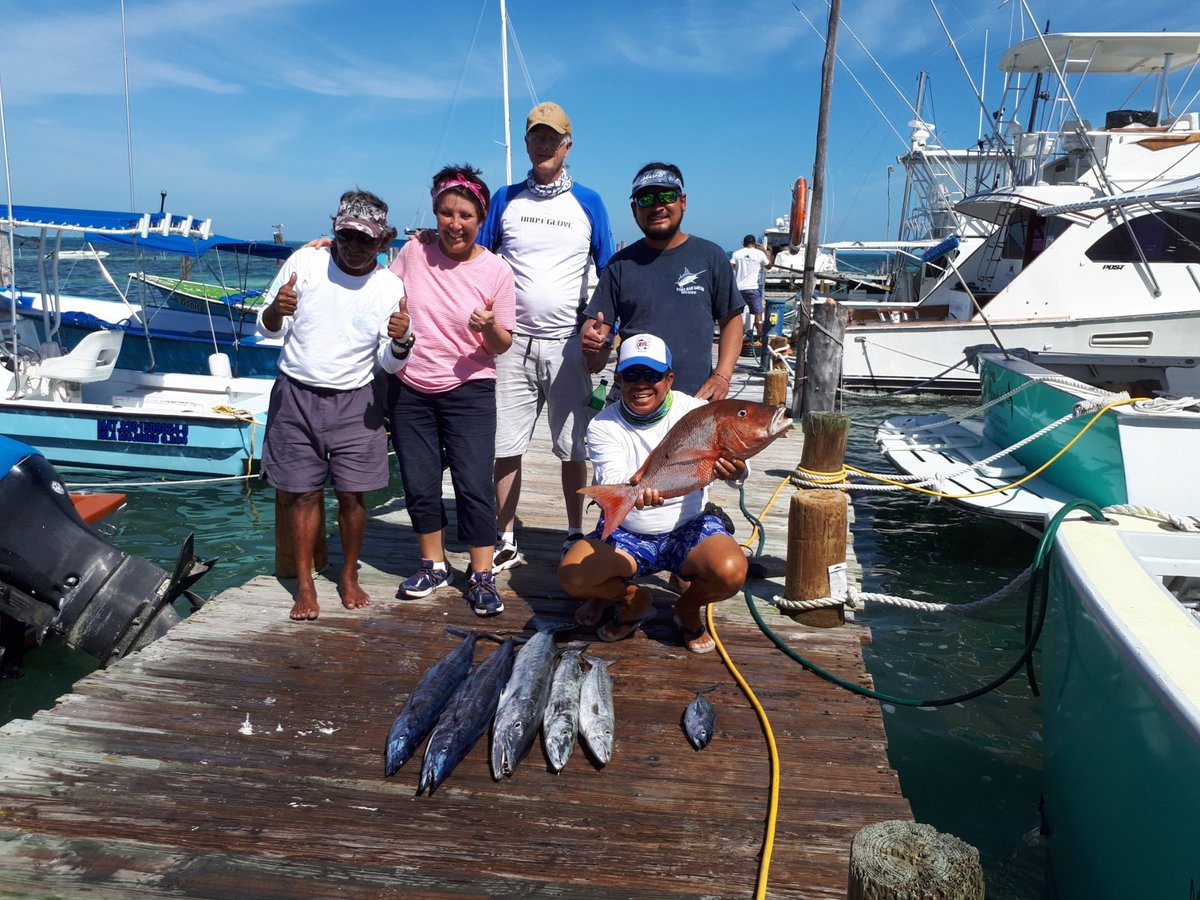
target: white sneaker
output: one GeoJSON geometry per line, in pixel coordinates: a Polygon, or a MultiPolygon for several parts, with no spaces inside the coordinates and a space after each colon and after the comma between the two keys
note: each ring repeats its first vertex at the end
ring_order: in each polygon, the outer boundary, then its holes
{"type": "Polygon", "coordinates": [[[493,555],[492,568],[493,574],[501,571],[519,566],[525,563],[525,558],[514,543],[505,542],[493,555]]]}

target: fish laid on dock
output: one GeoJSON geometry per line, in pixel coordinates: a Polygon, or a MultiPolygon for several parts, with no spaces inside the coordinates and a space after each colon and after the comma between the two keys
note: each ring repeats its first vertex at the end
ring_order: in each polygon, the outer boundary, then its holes
{"type": "Polygon", "coordinates": [[[598,763],[605,766],[612,757],[615,725],[615,713],[613,704],[612,681],[608,668],[612,663],[587,655],[591,667],[584,678],[581,687],[579,729],[585,743],[598,763]]]}
{"type": "Polygon", "coordinates": [[[579,728],[581,689],[584,678],[584,671],[580,663],[581,650],[569,649],[564,651],[554,672],[549,699],[544,712],[542,730],[543,743],[547,758],[553,771],[557,773],[564,768],[574,747],[579,728]]]}
{"type": "Polygon", "coordinates": [[[696,697],[689,704],[685,710],[682,721],[683,729],[689,741],[695,750],[700,750],[707,746],[714,734],[716,718],[715,709],[704,695],[720,685],[714,685],[706,689],[697,692],[696,697]]]}
{"type": "Polygon", "coordinates": [[[532,745],[540,728],[550,692],[556,655],[555,634],[560,628],[541,628],[529,639],[516,656],[511,675],[500,698],[494,720],[490,761],[492,776],[497,782],[503,776],[511,777],[522,758],[532,745]]]}
{"type": "Polygon", "coordinates": [[[515,648],[513,640],[508,639],[481,663],[475,667],[459,687],[439,717],[425,751],[418,795],[427,791],[430,796],[470,750],[487,728],[496,710],[500,695],[512,671],[515,648]]]}
{"type": "Polygon", "coordinates": [[[707,404],[684,415],[671,429],[630,480],[636,483],[596,485],[580,489],[579,493],[594,500],[602,509],[605,523],[601,538],[605,540],[633,508],[642,491],[652,489],[660,491],[664,498],[680,497],[703,487],[714,481],[716,459],[747,459],[759,452],[790,429],[792,422],[786,416],[784,407],[749,401],[727,399],[707,404]]]}
{"type": "Polygon", "coordinates": [[[460,632],[464,638],[461,643],[427,670],[411,693],[400,713],[396,717],[388,734],[385,750],[385,776],[391,776],[408,761],[435,726],[439,715],[470,671],[474,656],[477,638],[474,632],[460,632]]]}

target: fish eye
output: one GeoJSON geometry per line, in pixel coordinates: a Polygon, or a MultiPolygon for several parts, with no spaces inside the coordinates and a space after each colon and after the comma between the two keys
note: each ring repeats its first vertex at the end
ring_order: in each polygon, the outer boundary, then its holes
{"type": "Polygon", "coordinates": [[[747,410],[743,409],[739,409],[737,413],[738,417],[745,417],[747,414],[747,410]]]}

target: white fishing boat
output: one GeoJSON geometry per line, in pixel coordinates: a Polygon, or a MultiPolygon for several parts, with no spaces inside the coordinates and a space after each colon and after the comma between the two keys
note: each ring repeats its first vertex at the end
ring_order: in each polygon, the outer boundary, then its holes
{"type": "MultiPolygon", "coordinates": [[[[117,367],[117,360],[127,334],[120,330],[92,330],[66,353],[55,339],[62,319],[56,293],[40,294],[43,331],[39,336],[30,318],[18,317],[18,304],[9,304],[9,321],[1,328],[0,432],[38,447],[55,465],[129,469],[225,476],[246,475],[259,457],[271,384],[267,379],[230,377],[224,356],[214,355],[212,375],[156,374],[117,367]]],[[[25,228],[58,234],[82,231],[148,237],[152,232],[207,239],[209,224],[195,225],[191,217],[26,208],[18,215],[0,220],[0,226],[13,230],[25,228]]],[[[6,295],[10,299],[17,293],[10,285],[6,295]]]]}
{"type": "Polygon", "coordinates": [[[1200,33],[1046,34],[1010,47],[999,64],[1009,80],[1041,73],[1058,77],[1054,118],[1027,132],[1012,122],[1011,183],[964,199],[955,206],[958,212],[995,226],[976,251],[950,260],[952,271],[915,305],[853,313],[845,344],[843,376],[846,387],[879,390],[907,388],[972,393],[979,382],[964,357],[964,348],[986,342],[1068,353],[1188,355],[1200,337],[1200,232],[1193,220],[1200,207],[1200,112],[1173,113],[1169,108],[1168,77],[1174,72],[1200,64],[1200,33]],[[1085,73],[1090,77],[1132,75],[1154,80],[1155,104],[1150,111],[1108,111],[1102,128],[1077,117],[1075,99],[1062,85],[1062,78],[1085,73]]]}
{"type": "Polygon", "coordinates": [[[900,471],[943,495],[948,501],[976,513],[1008,521],[1032,532],[1040,532],[1064,504],[1080,498],[1104,507],[1131,505],[1182,516],[1200,514],[1200,484],[1187,477],[1200,453],[1200,356],[1122,358],[1105,354],[1065,354],[1021,351],[1003,352],[993,347],[972,353],[980,378],[982,418],[956,419],[943,414],[891,416],[878,427],[875,440],[884,456],[900,471]]]}
{"type": "Polygon", "coordinates": [[[1055,535],[1044,629],[1039,643],[1044,725],[1044,831],[1057,895],[1105,900],[1194,896],[1200,880],[1200,863],[1191,826],[1200,801],[1200,676],[1200,627],[1196,613],[1200,590],[1200,534],[1167,530],[1158,522],[1117,515],[1099,523],[1089,516],[1065,521],[1055,535]]]}

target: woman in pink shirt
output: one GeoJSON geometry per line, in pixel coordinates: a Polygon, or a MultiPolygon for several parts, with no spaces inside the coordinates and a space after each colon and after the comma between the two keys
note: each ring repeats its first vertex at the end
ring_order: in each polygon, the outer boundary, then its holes
{"type": "Polygon", "coordinates": [[[510,347],[515,319],[513,274],[507,263],[474,242],[487,213],[491,194],[474,167],[463,165],[443,168],[433,179],[433,208],[437,221],[437,242],[407,241],[390,268],[403,280],[412,335],[416,336],[406,366],[396,374],[399,381],[391,409],[392,439],[400,465],[407,509],[417,536],[421,559],[420,570],[400,584],[398,596],[418,599],[453,581],[454,573],[445,557],[444,530],[448,520],[442,499],[442,462],[449,466],[455,495],[459,539],[469,547],[471,567],[467,598],[477,615],[488,616],[503,612],[503,603],[495,587],[491,565],[497,523],[493,477],[496,423],[494,358],[510,347]]]}

